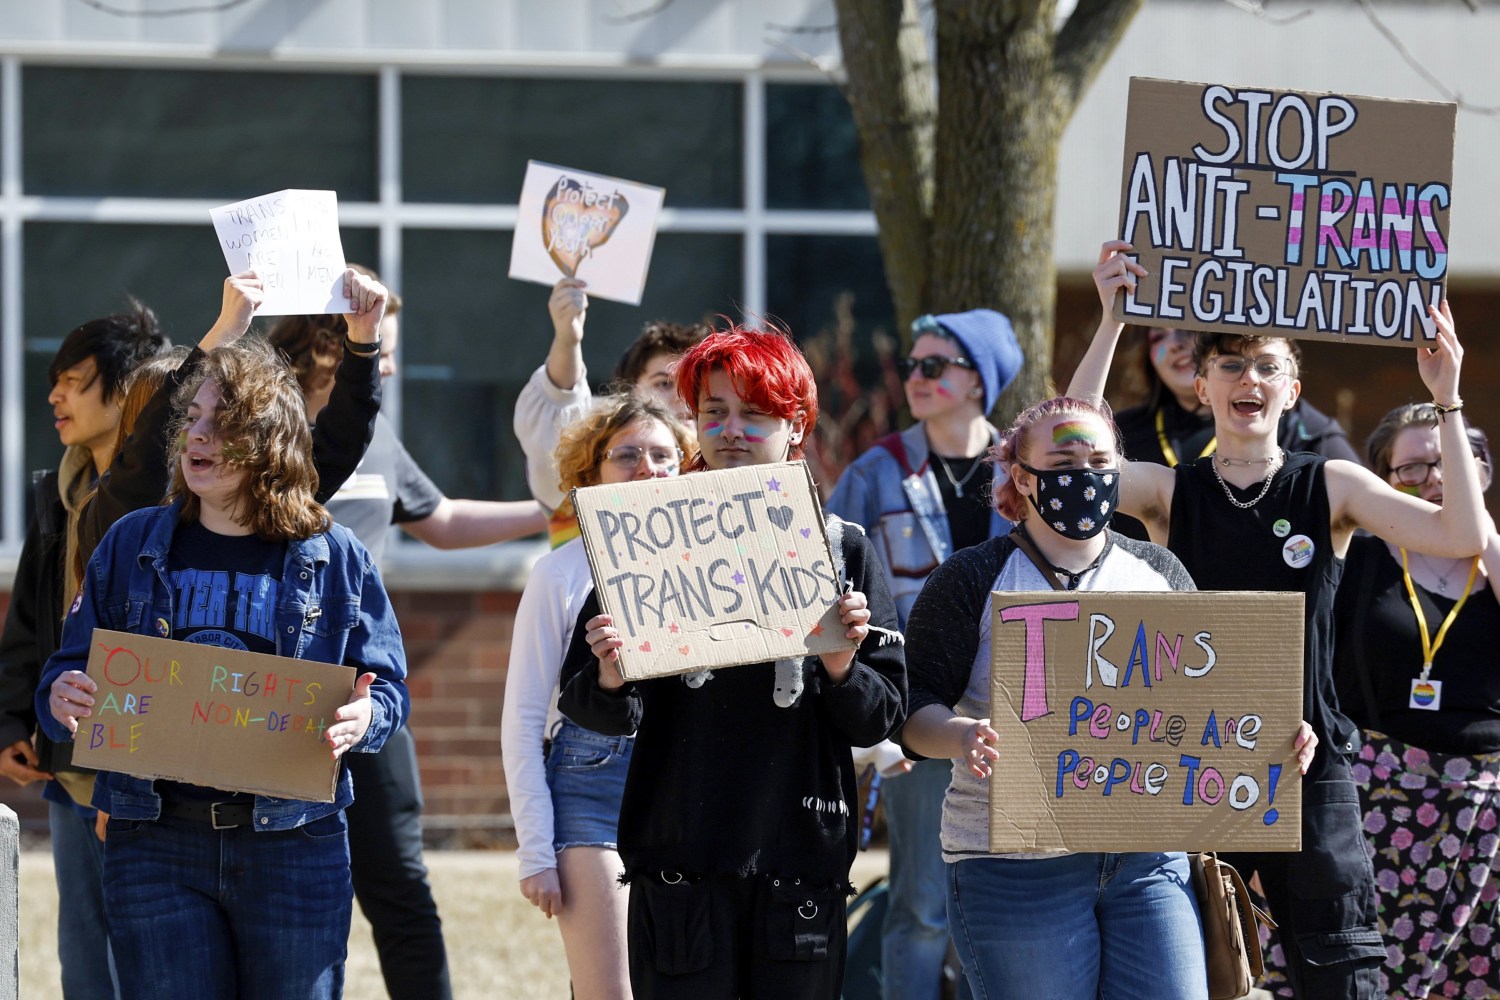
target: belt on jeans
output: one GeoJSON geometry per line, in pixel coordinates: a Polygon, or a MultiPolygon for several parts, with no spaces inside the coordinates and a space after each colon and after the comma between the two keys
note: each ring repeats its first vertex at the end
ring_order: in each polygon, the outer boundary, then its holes
{"type": "Polygon", "coordinates": [[[163,800],[161,815],[207,823],[215,830],[230,829],[251,824],[253,817],[253,802],[215,802],[184,800],[163,800]]]}

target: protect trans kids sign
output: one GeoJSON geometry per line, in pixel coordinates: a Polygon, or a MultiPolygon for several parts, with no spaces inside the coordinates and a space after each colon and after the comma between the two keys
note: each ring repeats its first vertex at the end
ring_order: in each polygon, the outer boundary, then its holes
{"type": "Polygon", "coordinates": [[[1300,780],[1292,748],[1302,716],[1303,595],[1283,593],[996,593],[992,597],[991,724],[999,736],[1000,756],[990,780],[990,848],[993,852],[1178,850],[1296,850],[1300,848],[1300,780]]]}

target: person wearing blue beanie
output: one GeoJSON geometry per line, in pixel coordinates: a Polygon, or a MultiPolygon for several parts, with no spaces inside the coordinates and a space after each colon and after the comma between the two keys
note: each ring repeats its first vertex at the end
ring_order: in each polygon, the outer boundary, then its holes
{"type": "MultiPolygon", "coordinates": [[[[986,457],[1000,432],[985,418],[1025,361],[1008,318],[992,309],[920,317],[913,325],[913,350],[901,363],[907,401],[915,422],[908,430],[883,437],[844,471],[826,505],[828,510],[865,528],[882,563],[903,631],[908,614],[928,575],[955,551],[1008,532],[1012,525],[993,509],[990,490],[996,472],[986,457]]],[[[914,765],[902,758],[883,784],[890,852],[889,902],[882,935],[883,997],[907,1000],[938,1000],[949,938],[946,913],[947,891],[939,841],[942,801],[951,774],[948,760],[926,760],[914,765]]]]}

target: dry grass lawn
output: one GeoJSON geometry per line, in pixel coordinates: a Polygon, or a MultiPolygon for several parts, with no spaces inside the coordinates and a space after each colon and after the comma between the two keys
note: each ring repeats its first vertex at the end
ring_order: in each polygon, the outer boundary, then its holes
{"type": "MultiPolygon", "coordinates": [[[[561,940],[554,923],[546,920],[518,893],[515,855],[510,852],[445,851],[428,853],[427,860],[443,920],[455,994],[458,1000],[511,996],[535,998],[568,998],[569,990],[561,940]]],[[[21,894],[20,995],[27,998],[60,996],[55,930],[57,898],[50,853],[43,849],[22,852],[20,870],[21,894]]],[[[356,906],[347,970],[346,995],[353,1000],[375,1000],[385,995],[368,927],[356,906]]],[[[861,886],[886,870],[887,860],[884,852],[870,852],[857,860],[852,881],[861,886]]]]}

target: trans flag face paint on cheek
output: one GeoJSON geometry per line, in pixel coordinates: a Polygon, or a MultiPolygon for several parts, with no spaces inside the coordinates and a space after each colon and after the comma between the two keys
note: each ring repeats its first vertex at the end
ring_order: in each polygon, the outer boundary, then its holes
{"type": "Polygon", "coordinates": [[[744,436],[746,441],[750,443],[761,443],[767,440],[768,435],[761,429],[747,424],[744,428],[744,436]]]}
{"type": "Polygon", "coordinates": [[[936,391],[942,396],[946,398],[954,398],[955,394],[953,387],[946,379],[940,379],[936,385],[936,391]]]}
{"type": "Polygon", "coordinates": [[[723,429],[723,423],[716,421],[705,424],[703,427],[703,433],[710,437],[717,437],[722,435],[723,429]]]}

